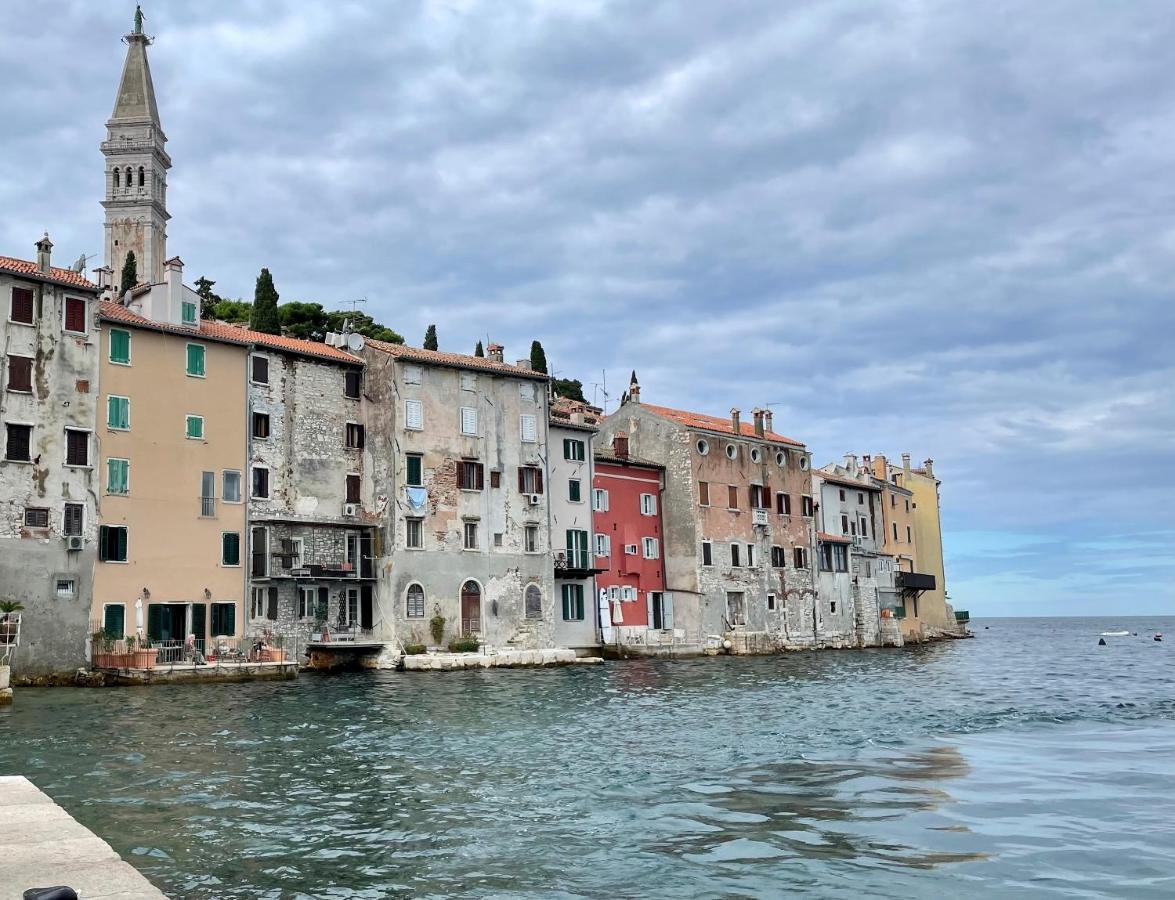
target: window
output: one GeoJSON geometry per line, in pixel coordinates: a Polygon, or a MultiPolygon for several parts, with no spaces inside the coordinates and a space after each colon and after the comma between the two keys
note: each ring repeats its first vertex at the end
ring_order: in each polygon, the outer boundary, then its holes
{"type": "Polygon", "coordinates": [[[425,595],[423,587],[419,584],[415,583],[408,586],[406,597],[406,616],[412,618],[423,618],[425,614],[425,595]]]}
{"type": "Polygon", "coordinates": [[[316,617],[317,597],[318,591],[316,587],[310,586],[304,586],[299,588],[298,618],[302,619],[311,619],[316,617]]]}
{"type": "Polygon", "coordinates": [[[129,495],[129,460],[118,458],[107,458],[107,478],[106,493],[114,495],[129,495]]]}
{"type": "Polygon", "coordinates": [[[890,493],[891,509],[896,508],[896,495],[890,493]]]}
{"type": "Polygon", "coordinates": [[[787,459],[787,455],[785,451],[778,451],[775,455],[775,459],[778,466],[782,468],[786,468],[787,459]]]}
{"type": "Polygon", "coordinates": [[[753,448],[750,452],[750,457],[752,462],[758,464],[761,460],[761,451],[757,448],[753,448]]]}
{"type": "Polygon", "coordinates": [[[131,335],[128,331],[117,329],[111,329],[109,333],[109,348],[108,357],[110,362],[114,364],[129,365],[131,360],[131,335]]]}
{"type": "Polygon", "coordinates": [[[520,438],[523,443],[535,443],[537,439],[536,417],[532,415],[522,415],[520,418],[520,438]]]}
{"type": "Polygon", "coordinates": [[[478,432],[477,423],[477,410],[473,407],[460,407],[460,427],[462,435],[476,436],[478,432]]]}
{"type": "Polygon", "coordinates": [[[203,345],[197,344],[187,344],[186,369],[187,375],[195,377],[204,377],[206,373],[205,364],[206,349],[203,345]]]}
{"type": "Polygon", "coordinates": [[[531,553],[538,552],[538,527],[535,525],[526,525],[524,528],[524,552],[531,553]]]}
{"type": "Polygon", "coordinates": [[[239,503],[241,500],[241,475],[240,471],[226,470],[222,474],[222,501],[232,503],[239,503]]]}
{"type": "Polygon", "coordinates": [[[405,429],[412,430],[418,431],[423,430],[423,405],[421,400],[405,400],[405,429]]]}
{"type": "Polygon", "coordinates": [[[145,184],[145,167],[140,166],[138,170],[138,186],[142,188],[145,184]]]}
{"type": "Polygon", "coordinates": [[[347,422],[345,426],[345,445],[347,449],[363,449],[365,446],[365,428],[363,424],[352,422],[347,422]]]}
{"type": "Polygon", "coordinates": [[[746,624],[745,594],[741,592],[729,592],[727,596],[728,617],[731,625],[740,626],[746,624]]]}
{"type": "Polygon", "coordinates": [[[403,369],[404,381],[407,384],[422,384],[422,367],[415,365],[405,365],[403,369]]]}
{"type": "Polygon", "coordinates": [[[804,517],[812,517],[814,512],[813,497],[806,495],[801,496],[801,512],[804,517]]]}
{"type": "Polygon", "coordinates": [[[269,385],[269,360],[267,356],[261,355],[253,355],[251,358],[251,371],[250,378],[253,383],[269,385]]]}
{"type": "Polygon", "coordinates": [[[867,518],[862,516],[859,520],[859,534],[863,537],[868,537],[869,534],[868,529],[868,522],[867,518]]]}
{"type": "Polygon", "coordinates": [[[896,543],[898,540],[898,526],[895,521],[892,525],[893,538],[896,543]]]}
{"type": "Polygon", "coordinates": [[[837,605],[835,600],[830,601],[830,613],[835,614],[837,605]]]}
{"type": "Polygon", "coordinates": [[[216,636],[225,636],[230,637],[235,636],[236,630],[235,624],[236,612],[235,603],[211,603],[211,635],[216,636]]]}
{"type": "Polygon", "coordinates": [[[671,630],[673,626],[672,601],[671,595],[667,595],[662,592],[649,591],[649,600],[651,619],[649,627],[655,630],[671,630]]]}
{"type": "Polygon", "coordinates": [[[704,541],[701,546],[702,548],[702,566],[713,566],[712,551],[712,544],[708,541],[704,541]]]}
{"type": "Polygon", "coordinates": [[[185,431],[187,439],[200,440],[204,440],[204,420],[202,416],[192,415],[186,415],[186,422],[185,431]]]}
{"type": "Polygon", "coordinates": [[[581,481],[578,479],[569,479],[568,484],[568,498],[570,502],[582,502],[581,489],[581,481]]]}
{"type": "Polygon", "coordinates": [[[201,500],[200,515],[203,517],[215,517],[216,513],[215,490],[215,473],[212,471],[203,471],[201,479],[201,491],[200,496],[201,500]]]}
{"type": "Polygon", "coordinates": [[[532,403],[535,403],[535,385],[528,383],[520,383],[519,388],[519,395],[521,400],[532,403]]]}
{"type": "Polygon", "coordinates": [[[625,601],[635,601],[637,598],[637,591],[635,587],[631,586],[624,586],[621,590],[621,599],[625,601]]]}
{"type": "Polygon", "coordinates": [[[362,373],[357,370],[349,370],[344,373],[344,394],[346,398],[359,400],[360,396],[362,383],[362,373]]]}
{"type": "Polygon", "coordinates": [[[13,461],[30,461],[32,425],[27,425],[10,423],[6,425],[7,431],[6,450],[5,459],[13,461]]]}
{"type": "Polygon", "coordinates": [[[710,506],[709,482],[705,482],[699,481],[699,506],[710,506]]]}
{"type": "Polygon", "coordinates": [[[66,465],[70,466],[89,467],[89,456],[90,436],[89,432],[71,429],[66,429],[66,465]]]}
{"type": "Polygon", "coordinates": [[[116,638],[121,638],[125,633],[125,606],[121,604],[106,604],[103,610],[103,632],[116,638]]]}
{"type": "Polygon", "coordinates": [[[406,457],[406,484],[409,486],[423,486],[422,473],[422,456],[419,454],[408,454],[406,457]]]}
{"type": "Polygon", "coordinates": [[[740,567],[740,550],[739,545],[735,543],[731,543],[730,547],[731,553],[731,563],[732,567],[740,567]]]}
{"type": "Polygon", "coordinates": [[[909,499],[905,499],[905,510],[908,514],[910,511],[910,503],[909,499]]]}
{"type": "Polygon", "coordinates": [[[606,534],[595,534],[595,555],[601,557],[610,557],[610,536],[606,534]]]}
{"type": "Polygon", "coordinates": [[[696,449],[699,455],[706,456],[709,451],[709,446],[707,441],[703,439],[699,439],[696,444],[696,449]]]}
{"type": "Polygon", "coordinates": [[[655,559],[659,558],[659,543],[656,538],[646,537],[643,540],[643,554],[645,559],[655,559]]]}
{"type": "Polygon", "coordinates": [[[25,509],[24,521],[26,527],[33,528],[49,528],[49,510],[45,508],[29,507],[25,509]]]}
{"type": "Polygon", "coordinates": [[[754,566],[754,546],[750,544],[746,544],[746,564],[749,568],[754,566]]]}
{"type": "Polygon", "coordinates": [[[86,301],[82,299],[73,297],[66,297],[64,308],[64,331],[83,334],[87,333],[86,310],[86,301]]]}
{"type": "Polygon", "coordinates": [[[181,318],[182,324],[189,325],[197,325],[197,308],[195,302],[185,301],[181,301],[181,318]]]}
{"type": "Polygon", "coordinates": [[[542,471],[539,467],[526,466],[518,468],[518,488],[520,493],[529,494],[539,494],[543,493],[543,482],[542,471]]]}
{"type": "Polygon", "coordinates": [[[72,578],[60,578],[56,580],[55,588],[57,597],[62,598],[72,598],[76,593],[76,581],[72,578]]]}
{"type": "Polygon", "coordinates": [[[842,503],[846,498],[846,493],[844,489],[839,489],[839,499],[842,503]]]}
{"type": "Polygon", "coordinates": [[[841,520],[842,534],[849,534],[849,520],[847,515],[842,515],[841,520]]]}
{"type": "Polygon", "coordinates": [[[786,568],[786,554],[783,547],[779,546],[771,546],[771,565],[775,568],[786,568]]]}
{"type": "Polygon", "coordinates": [[[858,492],[857,495],[858,505],[864,505],[865,500],[863,492],[858,492]]]}
{"type": "Polygon", "coordinates": [[[593,509],[597,511],[607,511],[609,508],[609,495],[607,490],[598,488],[593,489],[593,509]]]}
{"type": "Polygon", "coordinates": [[[728,488],[728,509],[738,509],[738,491],[736,486],[730,485],[728,488]]]}
{"type": "Polygon", "coordinates": [[[29,357],[14,356],[10,355],[8,359],[8,379],[7,390],[13,392],[32,393],[32,381],[33,359],[29,357]]]}
{"type": "Polygon", "coordinates": [[[491,470],[490,475],[490,484],[491,488],[501,488],[501,472],[498,470],[491,470]]]}
{"type": "Polygon", "coordinates": [[[847,547],[840,543],[822,542],[820,546],[820,569],[824,571],[847,572],[847,547]]]}
{"type": "Polygon", "coordinates": [[[806,548],[800,547],[793,548],[794,564],[795,568],[800,569],[808,569],[807,552],[806,548]]]}
{"type": "Polygon", "coordinates": [[[645,516],[654,516],[657,512],[657,497],[653,494],[642,493],[640,496],[640,506],[641,514],[645,516]]]}
{"type": "Polygon", "coordinates": [[[776,498],[776,510],[779,515],[791,515],[791,506],[790,495],[785,493],[777,493],[776,498]]]}
{"type": "Polygon", "coordinates": [[[738,451],[736,445],[732,444],[727,444],[725,450],[726,454],[729,459],[733,460],[737,457],[738,451]]]}
{"type": "Polygon", "coordinates": [[[564,439],[563,444],[564,459],[574,461],[585,461],[585,442],[580,440],[572,439],[564,439]]]}
{"type": "Polygon", "coordinates": [[[821,543],[819,546],[819,566],[821,571],[832,571],[832,545],[827,543],[821,543]]]}
{"type": "Polygon", "coordinates": [[[270,414],[262,412],[254,412],[252,415],[252,437],[255,439],[267,439],[270,435],[270,414]]]}
{"type": "Polygon", "coordinates": [[[527,586],[524,593],[524,601],[525,617],[529,619],[538,619],[542,617],[542,595],[541,590],[537,585],[532,583],[527,586]]]}
{"type": "Polygon", "coordinates": [[[130,424],[130,401],[128,397],[110,395],[107,399],[107,428],[114,430],[129,430],[130,424]]]}
{"type": "Polygon", "coordinates": [[[269,497],[269,471],[268,467],[258,466],[252,467],[252,486],[251,497],[258,499],[265,499],[269,497]]]}
{"type": "Polygon", "coordinates": [[[99,529],[99,561],[127,562],[127,528],[122,526],[101,525],[99,529]]]}
{"type": "Polygon", "coordinates": [[[466,460],[460,460],[458,464],[458,481],[460,489],[465,490],[480,491],[484,489],[484,468],[481,462],[466,460]]]}
{"type": "Polygon", "coordinates": [[[410,518],[405,520],[406,527],[405,534],[405,546],[410,549],[423,549],[423,521],[418,518],[410,518]]]}
{"type": "Polygon", "coordinates": [[[32,290],[18,287],[13,287],[11,291],[10,320],[13,322],[32,325],[34,320],[34,296],[32,290]]]}
{"type": "Polygon", "coordinates": [[[776,595],[773,593],[768,593],[766,596],[766,602],[768,611],[774,611],[776,608],[776,595]]]}
{"type": "Polygon", "coordinates": [[[253,577],[268,577],[269,571],[268,540],[268,530],[264,527],[252,527],[251,532],[251,561],[250,572],[253,577]]]}
{"type": "Polygon", "coordinates": [[[765,486],[756,484],[750,486],[749,493],[750,503],[751,509],[769,509],[770,503],[770,492],[765,486]]]}
{"type": "Polygon", "coordinates": [[[478,522],[465,522],[463,530],[464,544],[463,542],[464,549],[471,550],[475,550],[479,548],[478,537],[478,522]]]}
{"type": "Polygon", "coordinates": [[[345,493],[346,497],[345,502],[349,504],[359,504],[361,501],[361,475],[357,473],[348,473],[345,478],[345,493]]]}
{"type": "Polygon", "coordinates": [[[224,532],[222,535],[222,565],[230,567],[239,567],[241,563],[241,537],[239,532],[224,532]]]}
{"type": "Polygon", "coordinates": [[[475,374],[471,373],[461,373],[460,378],[460,388],[464,391],[475,391],[476,389],[477,379],[475,374]]]}
{"type": "Polygon", "coordinates": [[[584,617],[584,599],[583,584],[563,583],[562,588],[562,594],[563,620],[568,621],[582,621],[584,617]]]}
{"type": "Polygon", "coordinates": [[[911,544],[912,538],[911,527],[906,525],[906,542],[911,544]]]}
{"type": "Polygon", "coordinates": [[[63,530],[63,535],[68,536],[81,536],[83,532],[85,505],[77,503],[64,503],[63,530]]]}

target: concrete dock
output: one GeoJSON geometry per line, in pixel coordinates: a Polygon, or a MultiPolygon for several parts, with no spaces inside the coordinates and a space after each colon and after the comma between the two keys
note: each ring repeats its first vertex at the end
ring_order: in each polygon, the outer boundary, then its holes
{"type": "Polygon", "coordinates": [[[19,776],[0,776],[0,879],[0,900],[20,900],[27,888],[61,885],[72,887],[82,900],[168,900],[144,876],[118,856],[110,846],[80,824],[26,778],[19,776]]]}

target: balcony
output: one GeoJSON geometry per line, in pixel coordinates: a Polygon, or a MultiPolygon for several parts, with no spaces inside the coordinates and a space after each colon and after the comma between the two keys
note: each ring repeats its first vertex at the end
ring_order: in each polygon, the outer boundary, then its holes
{"type": "Polygon", "coordinates": [[[934,575],[901,571],[897,571],[895,579],[896,587],[903,592],[918,593],[936,589],[936,580],[934,575]]]}
{"type": "Polygon", "coordinates": [[[753,525],[759,525],[766,526],[768,523],[768,518],[769,514],[767,509],[756,508],[752,510],[752,521],[753,525]]]}
{"type": "Polygon", "coordinates": [[[552,555],[556,577],[568,579],[581,578],[587,578],[597,573],[607,571],[606,568],[595,569],[592,564],[592,558],[589,551],[580,549],[552,551],[552,555]]]}
{"type": "Polygon", "coordinates": [[[206,518],[212,518],[216,517],[216,497],[200,497],[200,516],[206,518]]]}
{"type": "Polygon", "coordinates": [[[353,563],[342,561],[324,564],[308,564],[290,570],[288,574],[294,578],[321,579],[355,579],[360,576],[353,563]]]}

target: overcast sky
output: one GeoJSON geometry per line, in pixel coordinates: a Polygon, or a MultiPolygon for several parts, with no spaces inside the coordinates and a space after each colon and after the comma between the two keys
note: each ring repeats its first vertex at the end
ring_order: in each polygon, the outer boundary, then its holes
{"type": "MultiPolygon", "coordinates": [[[[464,2],[157,1],[144,3],[153,75],[171,157],[169,251],[183,256],[188,283],[205,273],[222,295],[251,298],[257,270],[270,267],[283,300],[312,300],[331,308],[364,296],[367,311],[418,345],[429,322],[437,322],[442,349],[470,352],[478,338],[502,342],[511,360],[540,338],[557,373],[584,380],[588,399],[605,371],[613,405],[634,367],[646,401],[719,414],[771,403],[777,430],[808,443],[820,464],[850,452],[933,457],[942,483],[949,591],[956,606],[983,615],[1175,613],[1175,402],[1175,21],[1169,2],[692,2],[464,2]]],[[[30,258],[41,230],[51,231],[59,265],[102,250],[103,161],[98,149],[114,100],[134,4],[8,0],[0,44],[0,253],[30,258]]]]}

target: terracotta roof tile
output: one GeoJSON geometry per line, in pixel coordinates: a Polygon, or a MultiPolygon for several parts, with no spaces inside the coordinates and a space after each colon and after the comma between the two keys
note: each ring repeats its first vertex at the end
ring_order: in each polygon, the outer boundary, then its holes
{"type": "Polygon", "coordinates": [[[839,535],[823,532],[817,532],[817,536],[819,540],[843,543],[851,543],[851,537],[844,535],[839,535]]]}
{"type": "MultiPolygon", "coordinates": [[[[725,434],[733,434],[732,421],[728,418],[724,418],[641,403],[642,407],[662,417],[678,423],[686,427],[725,434]]],[[[762,439],[772,442],[786,444],[797,447],[804,447],[803,442],[772,432],[767,432],[762,439]]],[[[755,432],[753,423],[740,422],[741,437],[758,438],[755,432]]]]}
{"type": "Polygon", "coordinates": [[[617,457],[612,452],[596,450],[593,454],[593,458],[597,463],[601,463],[621,465],[630,465],[645,468],[661,470],[665,468],[662,464],[636,457],[617,457]]]}
{"type": "Polygon", "coordinates": [[[355,356],[337,348],[318,342],[258,332],[239,326],[213,321],[202,321],[198,329],[167,323],[155,322],[117,303],[105,301],[100,304],[101,319],[168,333],[200,337],[205,339],[245,346],[257,346],[354,365],[362,365],[363,361],[355,356]]]}
{"type": "Polygon", "coordinates": [[[542,373],[486,358],[440,351],[434,351],[381,341],[368,339],[366,345],[386,353],[396,359],[414,362],[487,372],[544,381],[548,381],[550,377],[542,373]]]}
{"type": "Polygon", "coordinates": [[[882,489],[870,475],[867,481],[857,481],[850,477],[828,472],[821,469],[817,469],[812,473],[829,483],[850,487],[854,489],[880,492],[882,489]]]}
{"type": "Polygon", "coordinates": [[[48,274],[41,273],[36,263],[0,255],[0,271],[40,280],[93,291],[99,291],[98,286],[87,279],[80,273],[51,266],[48,274]]]}

